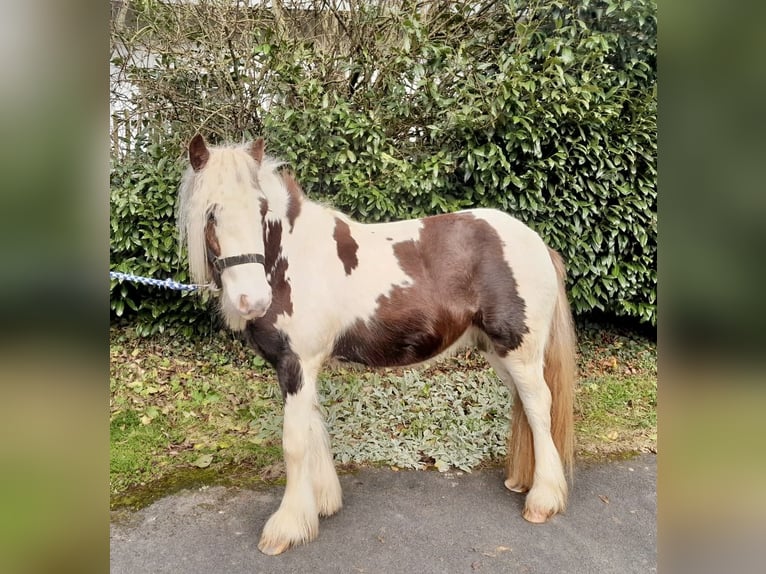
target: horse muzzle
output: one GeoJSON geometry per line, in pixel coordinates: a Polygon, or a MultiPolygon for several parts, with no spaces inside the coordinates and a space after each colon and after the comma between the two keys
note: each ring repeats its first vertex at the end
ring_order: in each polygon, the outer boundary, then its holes
{"type": "Polygon", "coordinates": [[[267,312],[271,304],[271,296],[260,299],[255,299],[245,294],[241,294],[237,300],[237,310],[246,320],[256,319],[264,316],[267,312]]]}

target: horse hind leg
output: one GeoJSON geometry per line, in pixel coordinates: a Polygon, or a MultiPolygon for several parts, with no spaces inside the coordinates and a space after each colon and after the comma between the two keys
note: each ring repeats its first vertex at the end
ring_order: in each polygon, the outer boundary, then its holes
{"type": "Polygon", "coordinates": [[[517,492],[528,492],[522,517],[531,522],[540,523],[557,513],[565,510],[568,490],[562,462],[551,432],[551,417],[552,395],[543,375],[543,362],[541,350],[529,351],[531,341],[525,341],[525,346],[502,357],[492,351],[484,352],[485,357],[501,379],[510,389],[514,397],[511,426],[509,434],[505,487],[517,492]]]}
{"type": "Polygon", "coordinates": [[[482,354],[498,376],[510,391],[512,398],[511,416],[506,444],[505,475],[505,487],[512,491],[522,493],[526,492],[531,488],[534,470],[534,458],[532,433],[511,375],[498,355],[491,351],[482,351],[482,354]]]}

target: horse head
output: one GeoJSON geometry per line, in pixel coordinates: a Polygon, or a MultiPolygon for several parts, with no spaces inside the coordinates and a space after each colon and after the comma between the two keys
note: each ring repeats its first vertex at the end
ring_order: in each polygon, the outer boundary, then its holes
{"type": "Polygon", "coordinates": [[[187,245],[190,273],[194,281],[202,283],[213,281],[221,290],[220,304],[224,317],[232,328],[243,329],[247,321],[264,316],[272,303],[272,291],[266,274],[264,254],[265,250],[263,228],[265,197],[257,182],[258,172],[264,157],[264,143],[261,138],[245,146],[209,147],[199,133],[190,142],[188,152],[190,165],[182,182],[179,203],[179,225],[182,241],[187,245]]]}

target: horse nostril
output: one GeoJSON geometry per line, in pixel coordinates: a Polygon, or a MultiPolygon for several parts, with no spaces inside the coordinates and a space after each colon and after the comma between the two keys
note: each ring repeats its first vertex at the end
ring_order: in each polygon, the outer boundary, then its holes
{"type": "Polygon", "coordinates": [[[250,303],[248,298],[246,294],[242,294],[240,295],[239,304],[239,309],[244,313],[246,313],[250,311],[250,303]]]}
{"type": "Polygon", "coordinates": [[[237,308],[240,313],[245,316],[255,316],[259,317],[264,315],[270,304],[270,299],[266,301],[254,299],[247,295],[241,294],[237,300],[237,308]]]}

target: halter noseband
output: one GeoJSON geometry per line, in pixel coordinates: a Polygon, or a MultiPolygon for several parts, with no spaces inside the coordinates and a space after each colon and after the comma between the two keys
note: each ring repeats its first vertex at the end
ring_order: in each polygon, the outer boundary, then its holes
{"type": "Polygon", "coordinates": [[[214,255],[210,258],[210,263],[219,275],[227,268],[230,267],[243,264],[254,263],[265,265],[265,259],[262,254],[246,254],[220,258],[214,255]]]}
{"type": "Polygon", "coordinates": [[[263,255],[253,253],[220,258],[207,245],[207,250],[208,260],[214,271],[213,280],[218,289],[222,289],[221,273],[227,268],[239,265],[251,263],[257,263],[265,266],[265,259],[263,255]]]}

